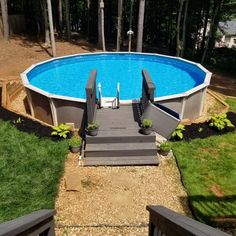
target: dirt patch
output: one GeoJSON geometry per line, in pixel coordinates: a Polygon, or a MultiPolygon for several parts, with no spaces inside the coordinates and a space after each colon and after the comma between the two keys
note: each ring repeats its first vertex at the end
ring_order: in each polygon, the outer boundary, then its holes
{"type": "Polygon", "coordinates": [[[213,194],[218,197],[224,197],[224,194],[219,185],[215,184],[210,187],[212,188],[210,188],[213,194]]]}
{"type": "Polygon", "coordinates": [[[236,97],[236,80],[235,78],[219,75],[213,74],[212,78],[211,79],[210,89],[215,90],[213,91],[219,92],[223,94],[228,96],[232,96],[236,97]]]}
{"type": "MultiPolygon", "coordinates": [[[[7,78],[10,76],[18,76],[26,69],[33,64],[52,58],[50,54],[51,50],[50,48],[45,48],[42,41],[40,42],[34,39],[22,36],[17,36],[11,38],[9,42],[0,41],[0,52],[1,50],[0,59],[0,78],[7,78]]],[[[90,44],[84,40],[79,39],[77,40],[72,40],[71,42],[59,41],[56,42],[57,56],[62,56],[72,54],[90,52],[98,51],[95,45],[90,44]]]]}

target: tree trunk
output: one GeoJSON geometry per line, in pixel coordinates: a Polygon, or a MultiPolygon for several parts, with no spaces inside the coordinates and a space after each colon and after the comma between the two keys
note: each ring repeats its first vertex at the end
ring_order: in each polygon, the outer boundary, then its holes
{"type": "Polygon", "coordinates": [[[62,0],[58,0],[58,8],[59,22],[60,34],[62,34],[63,28],[63,15],[62,4],[62,0]]]}
{"type": "Polygon", "coordinates": [[[101,0],[100,3],[101,17],[101,29],[102,43],[102,47],[103,51],[106,51],[105,44],[105,39],[104,24],[104,4],[103,0],[101,0]]]}
{"type": "Polygon", "coordinates": [[[100,2],[102,0],[98,0],[98,47],[101,48],[102,46],[102,38],[101,23],[101,17],[100,2]]]}
{"type": "Polygon", "coordinates": [[[204,50],[206,38],[207,27],[208,23],[209,16],[210,6],[210,0],[208,0],[207,3],[205,16],[204,23],[204,27],[203,31],[201,44],[200,49],[202,53],[204,50]]]}
{"type": "Polygon", "coordinates": [[[122,14],[123,0],[118,0],[118,12],[117,27],[117,45],[116,50],[117,52],[120,51],[121,38],[122,26],[122,14]]]}
{"type": "Polygon", "coordinates": [[[90,4],[91,6],[90,0],[87,0],[87,39],[91,38],[90,37],[90,4]]]}
{"type": "Polygon", "coordinates": [[[131,0],[130,10],[129,25],[128,40],[128,50],[130,53],[132,46],[132,32],[131,34],[132,30],[132,26],[133,12],[133,8],[134,0],[131,0]]]}
{"type": "Polygon", "coordinates": [[[55,42],[54,33],[53,22],[52,11],[51,0],[47,0],[48,14],[49,22],[50,34],[51,38],[52,52],[53,57],[56,57],[56,51],[55,42]]]}
{"type": "Polygon", "coordinates": [[[180,38],[180,25],[182,13],[183,4],[184,0],[179,0],[180,2],[179,10],[178,15],[176,30],[176,55],[177,57],[180,56],[181,45],[180,38]]]}
{"type": "Polygon", "coordinates": [[[182,57],[184,56],[185,46],[186,29],[186,22],[187,18],[188,6],[189,0],[185,0],[185,5],[184,18],[183,25],[182,40],[182,48],[180,54],[181,58],[182,57]]]}
{"type": "Polygon", "coordinates": [[[45,39],[44,43],[45,47],[48,47],[50,44],[50,34],[49,30],[48,17],[47,9],[46,7],[45,0],[41,0],[41,8],[43,12],[44,22],[45,35],[45,39]]]}
{"type": "Polygon", "coordinates": [[[3,23],[4,37],[5,40],[9,40],[9,28],[8,15],[8,11],[7,0],[0,0],[1,5],[2,19],[3,23]]]}
{"type": "Polygon", "coordinates": [[[70,22],[70,9],[69,0],[65,0],[65,5],[66,19],[67,36],[69,41],[70,41],[71,37],[70,22]]]}
{"type": "Polygon", "coordinates": [[[137,43],[137,47],[136,51],[138,52],[142,52],[143,35],[143,27],[144,21],[145,5],[145,0],[140,0],[139,5],[139,11],[138,26],[137,43]]]}
{"type": "Polygon", "coordinates": [[[205,48],[202,56],[201,63],[202,64],[204,63],[207,53],[210,40],[211,39],[214,28],[217,27],[218,22],[216,22],[217,15],[219,14],[221,7],[223,3],[223,0],[218,0],[216,3],[216,5],[213,17],[211,21],[210,28],[207,41],[206,42],[205,48]]]}

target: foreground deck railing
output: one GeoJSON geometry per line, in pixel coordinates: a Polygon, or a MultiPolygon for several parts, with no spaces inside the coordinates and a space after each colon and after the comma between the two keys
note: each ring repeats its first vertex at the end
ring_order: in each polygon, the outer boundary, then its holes
{"type": "Polygon", "coordinates": [[[20,217],[14,220],[10,221],[0,224],[0,236],[14,236],[19,235],[23,236],[27,235],[34,236],[38,235],[43,236],[54,236],[55,234],[54,221],[54,216],[56,212],[55,210],[40,210],[30,214],[20,217]]]}
{"type": "Polygon", "coordinates": [[[219,230],[204,224],[185,216],[178,214],[171,210],[162,206],[147,206],[147,210],[150,212],[149,223],[149,236],[157,236],[161,235],[170,236],[230,236],[230,235],[219,230]]]}
{"type": "Polygon", "coordinates": [[[94,122],[96,113],[97,106],[96,101],[96,75],[97,73],[94,69],[91,73],[86,86],[86,93],[87,117],[87,122],[90,123],[94,122]]]}

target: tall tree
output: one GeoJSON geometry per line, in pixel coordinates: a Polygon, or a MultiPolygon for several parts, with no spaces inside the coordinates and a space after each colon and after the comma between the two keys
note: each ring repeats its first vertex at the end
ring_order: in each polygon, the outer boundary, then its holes
{"type": "Polygon", "coordinates": [[[106,51],[105,44],[105,39],[104,22],[104,2],[103,0],[99,0],[99,2],[98,9],[99,7],[98,16],[98,42],[99,46],[102,46],[103,51],[106,51]]]}
{"type": "Polygon", "coordinates": [[[145,0],[140,0],[139,3],[139,9],[138,26],[137,43],[137,47],[136,51],[139,52],[143,51],[142,50],[143,38],[143,25],[144,21],[145,7],[145,0]]]}
{"type": "Polygon", "coordinates": [[[101,24],[101,17],[100,2],[102,0],[98,0],[98,47],[101,48],[102,46],[102,39],[101,24]]]}
{"type": "Polygon", "coordinates": [[[132,46],[131,44],[133,43],[131,42],[132,40],[132,33],[133,35],[132,26],[133,14],[133,10],[134,0],[131,0],[130,4],[130,8],[129,21],[129,31],[127,32],[128,34],[128,50],[130,53],[132,46]]]}
{"type": "Polygon", "coordinates": [[[207,29],[209,17],[210,7],[210,0],[207,0],[206,3],[205,13],[204,18],[204,23],[202,37],[200,49],[202,53],[204,50],[206,38],[207,29]]]}
{"type": "Polygon", "coordinates": [[[122,26],[122,18],[123,4],[123,0],[118,0],[118,11],[117,26],[117,42],[116,51],[120,51],[121,38],[122,26]]]}
{"type": "Polygon", "coordinates": [[[207,53],[209,45],[209,43],[213,35],[213,31],[217,28],[218,22],[219,21],[216,21],[217,18],[221,8],[224,0],[215,0],[215,9],[213,13],[213,16],[211,20],[209,33],[208,34],[208,38],[206,42],[205,48],[201,59],[201,64],[203,64],[205,60],[207,53]]]}
{"type": "Polygon", "coordinates": [[[40,2],[41,4],[41,8],[43,12],[44,23],[45,35],[45,45],[47,48],[50,44],[50,33],[49,28],[48,15],[47,8],[45,0],[41,0],[40,2]]]}
{"type": "Polygon", "coordinates": [[[185,49],[186,33],[186,24],[187,16],[188,8],[189,0],[185,0],[185,4],[184,17],[183,24],[182,39],[182,48],[180,54],[181,58],[182,56],[183,58],[185,49]]]}
{"type": "Polygon", "coordinates": [[[3,23],[4,37],[5,40],[9,40],[9,28],[8,15],[8,11],[7,0],[0,0],[1,5],[2,19],[3,23]]]}
{"type": "Polygon", "coordinates": [[[179,5],[180,3],[179,7],[178,16],[176,30],[176,55],[177,57],[180,56],[180,51],[182,47],[181,45],[180,36],[180,25],[182,13],[183,4],[184,0],[179,0],[179,5]]]}
{"type": "Polygon", "coordinates": [[[62,0],[58,0],[58,8],[59,22],[60,34],[62,34],[63,26],[63,13],[62,4],[62,0]]]}
{"type": "Polygon", "coordinates": [[[87,39],[89,39],[90,35],[90,10],[91,4],[90,0],[87,0],[87,33],[86,31],[87,35],[87,39]]]}
{"type": "Polygon", "coordinates": [[[69,0],[65,0],[65,7],[66,19],[66,23],[67,35],[69,41],[71,38],[70,22],[70,9],[69,0]]]}
{"type": "Polygon", "coordinates": [[[50,33],[51,39],[52,53],[53,57],[56,57],[56,51],[55,40],[54,33],[53,22],[52,11],[51,0],[47,0],[48,14],[49,23],[50,33]]]}

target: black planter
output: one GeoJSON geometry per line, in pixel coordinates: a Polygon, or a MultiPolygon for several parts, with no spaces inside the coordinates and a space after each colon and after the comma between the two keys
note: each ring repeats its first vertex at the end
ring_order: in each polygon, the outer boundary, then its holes
{"type": "Polygon", "coordinates": [[[160,150],[159,153],[163,156],[167,156],[168,155],[170,151],[166,151],[160,150]]]}
{"type": "Polygon", "coordinates": [[[152,131],[151,127],[147,128],[141,128],[141,130],[140,130],[142,134],[147,135],[149,135],[152,131]]]}
{"type": "Polygon", "coordinates": [[[97,129],[89,130],[88,128],[87,133],[89,136],[96,136],[98,132],[98,127],[97,129]]]}
{"type": "Polygon", "coordinates": [[[70,151],[73,153],[77,153],[81,151],[79,150],[82,148],[78,147],[70,147],[70,151]]]}

